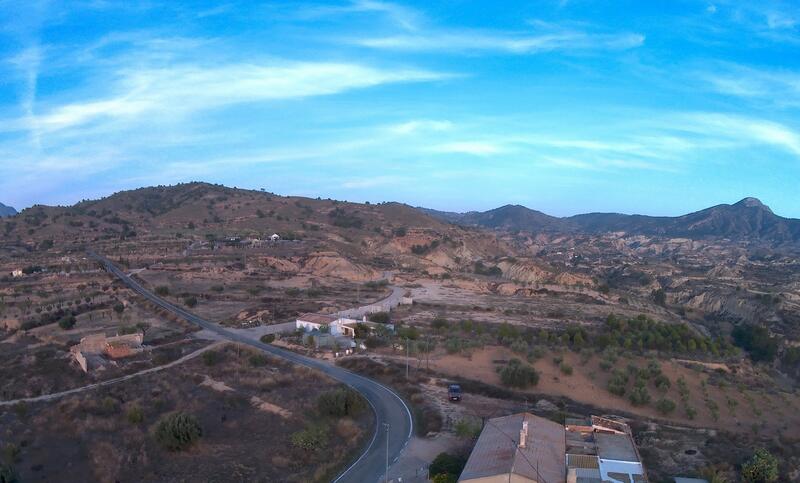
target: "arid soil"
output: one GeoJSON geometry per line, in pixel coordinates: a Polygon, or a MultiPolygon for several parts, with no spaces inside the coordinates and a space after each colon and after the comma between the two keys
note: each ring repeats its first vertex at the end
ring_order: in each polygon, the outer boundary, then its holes
{"type": "Polygon", "coordinates": [[[314,415],[316,396],[335,387],[335,383],[316,373],[272,359],[253,362],[254,353],[227,346],[216,352],[218,361],[212,364],[199,358],[155,375],[142,377],[114,386],[65,398],[54,403],[35,403],[0,409],[0,446],[11,445],[18,449],[15,465],[23,481],[118,481],[123,482],[156,481],[174,482],[192,480],[202,473],[204,481],[324,481],[349,459],[367,433],[370,424],[368,412],[356,420],[346,418],[329,422],[314,415]],[[201,421],[203,436],[199,443],[184,452],[173,453],[160,448],[153,438],[153,429],[161,416],[180,410],[194,415],[201,421]],[[327,424],[329,439],[326,449],[314,452],[294,448],[289,440],[291,434],[315,423],[327,424]],[[130,414],[135,407],[142,411],[142,421],[132,420],[130,414]]]}

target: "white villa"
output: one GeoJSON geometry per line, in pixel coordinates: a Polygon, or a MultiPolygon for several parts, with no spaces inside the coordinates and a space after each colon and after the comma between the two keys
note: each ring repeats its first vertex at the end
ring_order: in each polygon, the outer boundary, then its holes
{"type": "Polygon", "coordinates": [[[330,330],[330,334],[334,336],[346,336],[351,338],[355,338],[355,325],[359,322],[358,320],[322,314],[308,313],[299,316],[296,321],[296,328],[309,332],[316,330],[321,330],[322,326],[327,326],[330,330]]]}

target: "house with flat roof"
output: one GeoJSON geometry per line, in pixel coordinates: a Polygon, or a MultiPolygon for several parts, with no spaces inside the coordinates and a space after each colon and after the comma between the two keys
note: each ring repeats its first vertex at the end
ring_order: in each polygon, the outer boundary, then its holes
{"type": "Polygon", "coordinates": [[[501,482],[524,483],[564,483],[566,470],[564,462],[565,446],[565,431],[562,425],[529,413],[517,413],[509,416],[494,418],[487,421],[459,479],[460,482],[483,483],[501,482]]]}
{"type": "Polygon", "coordinates": [[[567,479],[567,483],[647,483],[647,478],[629,426],[617,420],[596,416],[586,419],[568,418],[565,422],[567,479]]]}

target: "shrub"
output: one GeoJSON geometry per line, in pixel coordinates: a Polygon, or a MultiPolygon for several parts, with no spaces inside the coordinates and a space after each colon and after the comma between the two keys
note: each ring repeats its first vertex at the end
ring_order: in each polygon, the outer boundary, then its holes
{"type": "Polygon", "coordinates": [[[268,361],[266,357],[262,354],[252,354],[248,359],[251,366],[256,367],[261,367],[266,365],[268,361]]]}
{"type": "Polygon", "coordinates": [[[113,310],[118,314],[122,314],[120,313],[124,312],[125,308],[124,304],[120,303],[116,303],[115,305],[114,303],[113,310]]]}
{"type": "Polygon", "coordinates": [[[18,476],[14,468],[9,464],[0,464],[0,483],[19,483],[20,481],[18,476]]]}
{"type": "Polygon", "coordinates": [[[563,374],[568,375],[572,375],[573,373],[573,367],[565,362],[561,362],[559,365],[560,370],[563,374]]]}
{"type": "Polygon", "coordinates": [[[742,478],[749,483],[767,483],[777,481],[779,476],[778,461],[776,457],[763,448],[759,448],[755,452],[752,458],[742,465],[742,478]]]}
{"type": "Polygon", "coordinates": [[[511,350],[516,353],[521,354],[526,354],[529,349],[529,345],[525,340],[521,338],[517,338],[511,345],[511,350]]]}
{"type": "Polygon", "coordinates": [[[324,448],[328,445],[329,433],[327,426],[320,424],[316,424],[294,433],[290,437],[290,441],[294,447],[308,451],[317,451],[324,448]]]}
{"type": "Polygon", "coordinates": [[[267,344],[274,342],[275,338],[275,334],[264,334],[260,339],[261,342],[267,344]]]}
{"type": "Polygon", "coordinates": [[[378,312],[369,315],[368,318],[371,322],[387,324],[390,323],[391,319],[389,312],[378,312]]]}
{"type": "Polygon", "coordinates": [[[626,391],[626,387],[628,382],[628,375],[623,372],[619,370],[613,370],[612,376],[609,380],[608,384],[608,388],[609,392],[618,396],[624,396],[626,391]]]}
{"type": "Polygon", "coordinates": [[[669,399],[661,398],[656,402],[655,406],[657,410],[661,413],[665,415],[672,413],[675,410],[676,406],[675,402],[669,399]]]}
{"type": "Polygon", "coordinates": [[[19,446],[12,443],[8,443],[3,446],[3,459],[6,463],[11,464],[16,463],[19,459],[21,451],[19,446]]]}
{"type": "Polygon", "coordinates": [[[607,360],[604,359],[599,361],[599,366],[602,370],[607,372],[610,371],[613,366],[613,364],[607,360]]]}
{"type": "Polygon", "coordinates": [[[655,387],[661,391],[666,392],[671,387],[671,383],[668,377],[664,374],[660,374],[655,377],[654,382],[655,387]]]}
{"type": "Polygon", "coordinates": [[[187,307],[192,308],[196,306],[198,302],[196,297],[194,296],[189,296],[184,298],[184,303],[187,307]]]}
{"type": "Polygon", "coordinates": [[[537,371],[531,367],[524,365],[519,359],[513,358],[505,366],[498,368],[499,375],[503,384],[513,387],[525,388],[531,385],[536,385],[539,379],[539,375],[537,371]]]}
{"type": "Polygon", "coordinates": [[[126,412],[126,418],[130,424],[138,424],[142,423],[144,419],[144,415],[143,411],[141,407],[137,405],[131,405],[126,412]]]}
{"type": "Polygon", "coordinates": [[[28,408],[27,404],[23,401],[18,403],[13,406],[13,409],[15,413],[19,419],[24,419],[28,414],[28,408]]]}
{"type": "Polygon", "coordinates": [[[748,324],[745,324],[735,327],[731,334],[736,344],[743,348],[749,353],[752,360],[770,362],[774,359],[777,353],[779,344],[777,338],[771,336],[767,328],[748,324]]]}
{"type": "Polygon", "coordinates": [[[58,323],[59,327],[65,330],[71,329],[75,326],[76,322],[76,318],[72,315],[66,315],[60,319],[58,323]]]}
{"type": "Polygon", "coordinates": [[[442,453],[438,454],[429,467],[429,474],[436,476],[441,475],[452,475],[457,478],[461,473],[466,463],[465,458],[449,454],[450,453],[442,453]]]}
{"type": "Polygon", "coordinates": [[[221,360],[221,356],[219,352],[215,351],[205,351],[202,356],[203,361],[206,366],[212,366],[216,364],[221,360]]]}
{"type": "Polygon", "coordinates": [[[355,391],[349,388],[340,388],[323,393],[317,398],[317,406],[321,414],[334,417],[353,416],[360,414],[366,407],[364,399],[355,391]]]}
{"type": "Polygon", "coordinates": [[[629,395],[629,399],[631,403],[635,406],[641,406],[650,403],[651,397],[646,387],[642,384],[637,384],[631,391],[629,395]]]}
{"type": "Polygon", "coordinates": [[[450,326],[449,322],[445,317],[438,316],[432,320],[431,325],[433,329],[438,331],[445,330],[450,326]]]}
{"type": "Polygon", "coordinates": [[[456,435],[462,438],[476,439],[480,434],[482,429],[480,422],[475,421],[471,421],[467,419],[461,419],[455,423],[455,429],[456,435]]]}
{"type": "Polygon", "coordinates": [[[169,295],[170,291],[168,287],[166,286],[157,286],[155,289],[155,293],[160,296],[165,296],[169,295]]]}
{"type": "Polygon", "coordinates": [[[179,412],[163,417],[159,422],[155,431],[155,437],[157,442],[164,448],[170,451],[179,451],[187,449],[200,439],[203,433],[202,428],[197,418],[190,414],[179,412]]]}
{"type": "Polygon", "coordinates": [[[431,478],[432,483],[457,483],[458,479],[457,475],[446,473],[443,473],[435,475],[431,478]]]}

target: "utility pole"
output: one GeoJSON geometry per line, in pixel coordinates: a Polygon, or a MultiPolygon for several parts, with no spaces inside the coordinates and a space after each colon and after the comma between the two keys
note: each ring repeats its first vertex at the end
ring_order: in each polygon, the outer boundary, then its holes
{"type": "Polygon", "coordinates": [[[389,431],[390,425],[387,423],[383,423],[385,428],[386,436],[386,454],[385,477],[385,483],[388,483],[389,479],[388,471],[389,467],[389,431]]]}
{"type": "Polygon", "coordinates": [[[407,381],[409,377],[409,340],[407,336],[406,338],[406,377],[407,381]]]}

